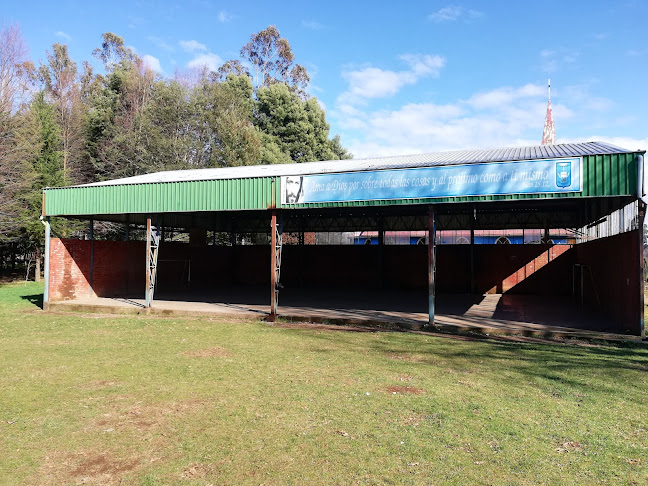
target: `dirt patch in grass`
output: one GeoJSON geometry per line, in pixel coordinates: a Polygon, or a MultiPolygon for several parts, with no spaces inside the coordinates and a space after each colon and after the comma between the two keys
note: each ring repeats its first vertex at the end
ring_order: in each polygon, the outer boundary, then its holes
{"type": "Polygon", "coordinates": [[[81,386],[81,388],[94,390],[97,389],[101,389],[117,385],[119,383],[114,380],[93,380],[81,386]]]}
{"type": "Polygon", "coordinates": [[[391,353],[387,353],[387,356],[392,359],[399,360],[416,363],[419,363],[423,361],[423,358],[403,353],[404,354],[391,353]]]}
{"type": "Polygon", "coordinates": [[[571,452],[576,452],[581,451],[585,448],[578,442],[565,440],[556,448],[556,452],[562,453],[571,452]]]}
{"type": "Polygon", "coordinates": [[[204,406],[204,402],[197,400],[187,400],[187,401],[163,404],[149,405],[138,403],[129,407],[119,406],[114,407],[96,419],[88,429],[98,429],[106,433],[109,433],[125,429],[135,429],[141,432],[144,432],[164,424],[171,419],[200,409],[204,406]]]}
{"type": "Polygon", "coordinates": [[[208,464],[196,463],[191,464],[183,471],[182,476],[183,479],[201,479],[213,474],[213,469],[211,465],[208,464]]]}
{"type": "Polygon", "coordinates": [[[214,347],[206,349],[195,350],[183,352],[182,355],[190,357],[207,358],[222,358],[230,356],[226,349],[219,347],[214,347]]]}
{"type": "Polygon", "coordinates": [[[101,454],[87,458],[78,467],[71,472],[71,476],[91,480],[98,480],[102,483],[120,478],[125,473],[132,471],[138,466],[139,462],[137,459],[126,461],[117,460],[106,454],[101,454]]]}
{"type": "Polygon", "coordinates": [[[142,462],[140,458],[119,459],[107,452],[85,451],[72,454],[56,453],[47,456],[38,476],[37,481],[29,484],[49,485],[72,484],[112,485],[124,484],[123,477],[138,468],[142,462]]]}
{"type": "Polygon", "coordinates": [[[390,386],[386,388],[386,392],[393,394],[414,394],[419,395],[424,393],[424,390],[415,387],[398,385],[400,386],[390,386]]]}
{"type": "Polygon", "coordinates": [[[417,427],[426,420],[425,414],[415,413],[416,414],[409,415],[402,418],[401,423],[403,426],[410,427],[417,427]]]}

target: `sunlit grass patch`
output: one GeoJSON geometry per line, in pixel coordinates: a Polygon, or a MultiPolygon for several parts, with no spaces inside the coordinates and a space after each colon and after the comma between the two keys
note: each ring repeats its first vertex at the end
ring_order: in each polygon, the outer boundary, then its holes
{"type": "Polygon", "coordinates": [[[38,309],[39,284],[0,286],[0,484],[11,484],[399,484],[646,484],[648,350],[643,344],[546,344],[434,336],[400,332],[346,332],[343,328],[275,327],[259,321],[229,321],[211,318],[163,318],[44,313],[38,309]]]}

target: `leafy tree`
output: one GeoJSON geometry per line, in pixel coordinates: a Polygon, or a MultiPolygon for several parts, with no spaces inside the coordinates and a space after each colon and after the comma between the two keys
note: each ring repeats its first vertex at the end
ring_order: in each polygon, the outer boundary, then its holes
{"type": "Polygon", "coordinates": [[[34,148],[34,140],[35,126],[27,126],[24,114],[25,109],[24,98],[30,87],[30,76],[33,72],[33,66],[27,56],[27,50],[18,26],[12,25],[0,29],[0,242],[8,240],[16,240],[19,226],[19,217],[21,210],[20,197],[31,185],[31,173],[27,162],[34,148]]]}
{"type": "Polygon", "coordinates": [[[349,151],[343,147],[341,143],[340,136],[336,134],[329,142],[331,150],[335,156],[334,159],[344,160],[347,159],[352,159],[353,155],[349,151]]]}
{"type": "Polygon", "coordinates": [[[82,173],[84,169],[80,167],[82,155],[81,148],[83,144],[83,122],[84,110],[81,104],[81,95],[79,85],[77,81],[77,64],[70,59],[66,45],[55,43],[52,47],[52,51],[47,52],[48,63],[39,67],[38,76],[49,99],[53,101],[56,107],[61,134],[63,161],[63,170],[69,170],[70,174],[82,173]]]}
{"type": "Polygon", "coordinates": [[[217,73],[218,79],[222,81],[226,80],[229,75],[239,76],[246,75],[250,76],[248,71],[239,60],[229,60],[219,67],[217,73]]]}
{"type": "Polygon", "coordinates": [[[253,91],[250,79],[245,75],[237,76],[230,73],[225,82],[217,82],[207,79],[195,89],[192,97],[194,121],[193,126],[195,131],[202,134],[204,158],[202,162],[204,166],[213,167],[233,166],[259,164],[262,141],[261,135],[252,123],[252,117],[254,102],[252,97],[253,91]]]}
{"type": "MultiPolygon", "coordinates": [[[[22,171],[22,188],[16,199],[19,208],[16,220],[15,234],[19,235],[21,242],[26,248],[39,250],[42,246],[44,233],[39,219],[42,209],[42,188],[47,187],[56,187],[66,185],[68,181],[66,173],[63,169],[63,153],[61,149],[62,140],[55,107],[47,103],[43,92],[39,92],[35,96],[27,112],[20,114],[22,122],[16,134],[16,140],[25,147],[22,152],[25,157],[20,167],[22,171]]],[[[54,223],[54,230],[59,234],[66,234],[70,227],[70,223],[58,218],[54,223]]]]}
{"type": "Polygon", "coordinates": [[[92,53],[94,57],[103,62],[106,72],[110,72],[114,70],[116,66],[121,65],[122,67],[135,61],[137,56],[129,49],[125,47],[123,38],[111,32],[106,33],[102,34],[102,44],[100,48],[96,48],[92,53]]]}
{"type": "Polygon", "coordinates": [[[86,126],[86,154],[89,165],[93,167],[96,179],[105,179],[123,176],[134,175],[159,169],[160,162],[150,165],[152,158],[145,155],[139,143],[141,136],[143,119],[140,114],[149,101],[153,89],[155,74],[145,67],[140,59],[124,46],[123,38],[106,32],[101,49],[95,49],[94,54],[105,62],[107,72],[106,76],[98,75],[93,82],[86,79],[92,72],[86,67],[83,81],[88,107],[86,126]]]}
{"type": "MultiPolygon", "coordinates": [[[[269,86],[274,83],[283,83],[296,90],[304,90],[310,81],[307,70],[302,66],[294,63],[294,55],[287,39],[281,37],[279,30],[273,24],[267,28],[251,36],[250,41],[241,49],[240,56],[250,63],[255,71],[253,77],[256,90],[262,86],[269,86]]],[[[228,61],[225,65],[229,70],[233,68],[241,69],[241,64],[237,61],[228,61]]]]}
{"type": "Polygon", "coordinates": [[[15,24],[0,29],[0,112],[10,116],[20,107],[29,88],[29,76],[33,70],[33,65],[28,58],[28,50],[23,40],[19,27],[15,24]]]}
{"type": "Polygon", "coordinates": [[[325,114],[314,97],[304,101],[286,85],[277,83],[267,87],[260,88],[257,92],[258,101],[256,123],[263,132],[275,138],[281,151],[287,153],[292,161],[299,162],[336,159],[337,157],[328,138],[329,126],[325,119],[325,114]]]}

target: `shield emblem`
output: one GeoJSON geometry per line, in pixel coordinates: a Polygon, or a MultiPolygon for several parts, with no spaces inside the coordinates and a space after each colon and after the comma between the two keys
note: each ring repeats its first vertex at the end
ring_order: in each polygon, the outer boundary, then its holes
{"type": "Polygon", "coordinates": [[[571,162],[556,162],[556,186],[562,188],[571,186],[571,162]]]}

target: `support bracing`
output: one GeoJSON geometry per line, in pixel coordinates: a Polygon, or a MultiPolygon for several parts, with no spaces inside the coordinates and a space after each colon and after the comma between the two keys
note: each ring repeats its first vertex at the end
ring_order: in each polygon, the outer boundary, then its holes
{"type": "Polygon", "coordinates": [[[151,218],[147,218],[147,238],[146,275],[146,283],[145,304],[147,308],[151,307],[153,299],[157,273],[158,253],[160,241],[160,226],[158,225],[154,228],[152,227],[151,218]]]}
{"type": "Polygon", "coordinates": [[[269,320],[272,321],[276,320],[279,296],[279,289],[281,288],[280,279],[282,248],[282,235],[283,231],[282,224],[277,222],[277,216],[276,211],[273,211],[271,221],[271,306],[269,320]]]}

